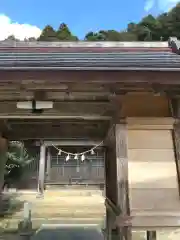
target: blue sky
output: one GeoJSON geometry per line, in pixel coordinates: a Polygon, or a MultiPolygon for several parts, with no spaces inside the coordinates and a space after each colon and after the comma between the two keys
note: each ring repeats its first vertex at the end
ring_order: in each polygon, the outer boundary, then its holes
{"type": "Polygon", "coordinates": [[[12,34],[23,35],[29,37],[29,35],[38,35],[40,31],[46,24],[51,24],[56,29],[61,22],[65,22],[69,26],[73,33],[77,35],[81,38],[89,31],[96,31],[102,29],[110,29],[121,30],[125,28],[129,22],[133,21],[137,22],[144,16],[150,13],[155,15],[168,9],[176,4],[179,0],[124,0],[126,1],[118,0],[63,0],[65,1],[57,0],[0,0],[0,39],[3,38],[2,34],[6,35],[12,32],[12,34]]]}

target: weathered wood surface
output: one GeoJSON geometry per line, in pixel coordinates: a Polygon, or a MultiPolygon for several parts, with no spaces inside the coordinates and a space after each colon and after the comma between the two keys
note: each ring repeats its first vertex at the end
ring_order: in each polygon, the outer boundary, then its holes
{"type": "Polygon", "coordinates": [[[124,116],[133,117],[143,117],[141,116],[148,117],[169,117],[170,115],[169,109],[168,98],[164,96],[156,96],[152,93],[146,93],[142,94],[128,94],[122,97],[121,102],[122,100],[121,106],[122,104],[121,114],[124,116]]]}
{"type": "Polygon", "coordinates": [[[177,175],[174,153],[174,148],[172,135],[172,131],[168,130],[129,130],[128,134],[129,152],[129,177],[130,197],[130,201],[132,216],[143,213],[140,219],[144,219],[142,223],[138,220],[135,225],[139,224],[139,228],[143,224],[153,224],[155,227],[156,220],[161,212],[164,216],[166,223],[162,220],[162,228],[165,223],[167,227],[168,218],[169,216],[169,221],[173,221],[173,217],[180,213],[180,204],[178,188],[177,175]],[[146,218],[147,214],[151,214],[151,219],[154,219],[154,223],[146,218]]]}
{"type": "Polygon", "coordinates": [[[15,120],[9,121],[9,125],[11,126],[11,129],[9,133],[9,138],[12,139],[61,139],[66,139],[79,138],[88,140],[92,139],[93,140],[102,140],[105,136],[109,125],[108,121],[95,121],[69,120],[70,121],[64,120],[49,120],[49,121],[39,119],[41,120],[15,120]],[[26,131],[23,130],[26,129],[26,131]]]}
{"type": "Polygon", "coordinates": [[[177,172],[177,176],[179,191],[179,195],[180,193],[180,123],[178,119],[177,121],[174,125],[173,136],[175,150],[174,148],[175,159],[177,172]]]}
{"type": "Polygon", "coordinates": [[[83,82],[90,83],[102,83],[106,84],[119,83],[137,83],[135,84],[144,83],[160,83],[172,85],[179,85],[179,72],[175,72],[151,71],[144,71],[146,72],[138,71],[131,71],[74,71],[65,71],[53,70],[53,74],[51,70],[43,71],[17,71],[15,70],[9,71],[3,70],[5,71],[1,71],[1,75],[2,83],[6,83],[8,81],[13,81],[14,83],[23,79],[23,82],[26,83],[30,80],[30,81],[44,83],[49,82],[53,85],[54,82],[67,83],[85,83],[83,82]]]}
{"type": "MultiPolygon", "coordinates": [[[[119,216],[119,223],[120,219],[130,215],[129,203],[128,186],[128,169],[127,146],[127,129],[126,124],[114,124],[112,128],[110,129],[107,140],[107,144],[106,167],[106,196],[120,209],[121,213],[119,216]]],[[[129,227],[123,226],[116,222],[118,227],[120,236],[124,236],[127,240],[131,239],[131,230],[129,227]]],[[[108,216],[110,218],[109,213],[108,216]]],[[[108,223],[111,224],[113,223],[108,223]]]]}

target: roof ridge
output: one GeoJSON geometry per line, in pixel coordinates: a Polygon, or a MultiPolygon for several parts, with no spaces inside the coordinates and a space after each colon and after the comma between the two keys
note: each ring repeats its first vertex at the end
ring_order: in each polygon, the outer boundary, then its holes
{"type": "Polygon", "coordinates": [[[121,41],[113,42],[104,41],[100,42],[90,42],[86,41],[68,42],[67,41],[61,42],[33,42],[35,41],[29,42],[15,41],[11,41],[7,40],[9,41],[0,41],[0,48],[26,48],[75,48],[166,48],[170,47],[168,41],[164,42],[142,42],[138,41],[130,42],[119,42],[121,41]]]}

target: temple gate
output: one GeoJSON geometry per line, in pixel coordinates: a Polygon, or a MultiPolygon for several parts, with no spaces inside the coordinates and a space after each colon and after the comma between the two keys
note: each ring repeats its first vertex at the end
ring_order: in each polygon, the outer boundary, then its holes
{"type": "MultiPolygon", "coordinates": [[[[43,194],[46,182],[60,184],[61,179],[53,179],[51,171],[56,165],[50,166],[51,153],[50,146],[63,146],[62,142],[66,142],[65,147],[71,147],[92,148],[102,142],[101,149],[105,150],[105,168],[107,220],[106,235],[109,240],[115,238],[128,240],[132,239],[132,230],[139,229],[147,231],[147,238],[152,240],[156,239],[156,231],[160,228],[178,228],[180,204],[179,195],[179,111],[180,82],[179,77],[180,63],[179,50],[176,38],[168,42],[144,42],[90,43],[86,42],[68,43],[45,43],[37,42],[29,43],[17,42],[16,44],[0,42],[0,115],[2,136],[9,140],[21,140],[33,143],[39,148],[39,161],[38,174],[36,180],[36,188],[43,194]]],[[[98,177],[92,174],[91,181],[98,177]]],[[[95,179],[96,182],[102,183],[102,179],[95,179]]],[[[64,179],[66,183],[70,180],[64,179]]]]}

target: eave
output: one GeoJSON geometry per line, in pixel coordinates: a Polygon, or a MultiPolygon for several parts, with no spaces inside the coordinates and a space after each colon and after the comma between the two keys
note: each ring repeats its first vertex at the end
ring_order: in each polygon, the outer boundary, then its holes
{"type": "Polygon", "coordinates": [[[162,68],[164,67],[158,68],[159,67],[155,68],[149,67],[150,68],[136,67],[0,67],[0,71],[11,71],[9,70],[15,71],[13,70],[20,71],[37,71],[35,70],[42,71],[46,71],[53,70],[58,71],[56,70],[63,71],[84,71],[140,71],[161,72],[178,72],[180,71],[180,67],[176,68],[162,68]]]}

